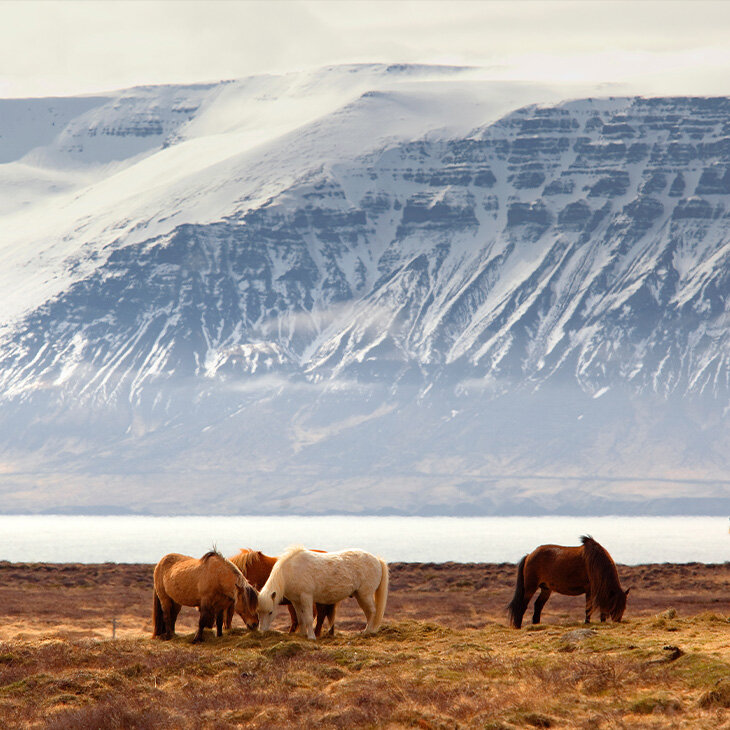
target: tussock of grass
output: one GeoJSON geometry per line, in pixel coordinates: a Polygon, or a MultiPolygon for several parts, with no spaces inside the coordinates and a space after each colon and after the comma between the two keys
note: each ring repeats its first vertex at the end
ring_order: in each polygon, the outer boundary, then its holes
{"type": "Polygon", "coordinates": [[[273,645],[262,650],[263,655],[271,659],[284,659],[298,655],[307,650],[303,644],[293,640],[278,641],[273,645]]]}
{"type": "Polygon", "coordinates": [[[718,681],[714,688],[702,694],[699,700],[700,707],[705,708],[719,707],[724,708],[730,708],[730,679],[723,679],[718,681]]]}
{"type": "Polygon", "coordinates": [[[540,713],[532,712],[527,712],[516,718],[517,722],[526,726],[540,728],[551,728],[554,724],[554,720],[548,716],[540,713]]]}

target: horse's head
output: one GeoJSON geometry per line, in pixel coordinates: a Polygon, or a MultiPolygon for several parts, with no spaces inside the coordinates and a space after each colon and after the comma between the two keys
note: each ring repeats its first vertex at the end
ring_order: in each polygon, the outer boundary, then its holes
{"type": "Polygon", "coordinates": [[[263,631],[269,631],[274,617],[274,610],[277,603],[277,594],[275,590],[269,595],[263,592],[258,595],[258,603],[257,610],[259,622],[259,628],[263,631]]]}
{"type": "Polygon", "coordinates": [[[235,609],[249,629],[254,630],[258,627],[259,620],[257,611],[258,601],[258,595],[254,588],[246,581],[244,587],[239,587],[235,607],[235,609]]]}
{"type": "Polygon", "coordinates": [[[620,622],[624,613],[630,588],[625,591],[620,589],[616,594],[613,606],[610,612],[611,619],[616,622],[620,622]]]}

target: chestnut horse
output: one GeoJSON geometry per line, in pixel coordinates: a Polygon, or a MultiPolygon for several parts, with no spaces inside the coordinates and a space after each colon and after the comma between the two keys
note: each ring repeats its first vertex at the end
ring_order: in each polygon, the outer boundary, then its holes
{"type": "Polygon", "coordinates": [[[203,641],[203,628],[212,628],[215,620],[218,636],[222,636],[223,616],[233,606],[240,605],[247,615],[255,614],[257,604],[257,593],[247,582],[239,569],[216,550],[211,550],[199,559],[175,553],[167,554],[159,561],[154,570],[153,609],[153,636],[169,640],[174,635],[176,620],[182,605],[198,607],[200,615],[198,629],[192,643],[203,641]]]}
{"type": "MultiPolygon", "coordinates": [[[[258,592],[267,581],[277,558],[265,555],[261,552],[242,548],[237,554],[230,559],[241,571],[245,577],[258,592]]],[[[315,636],[320,637],[325,619],[329,621],[329,635],[334,635],[336,604],[326,604],[316,603],[314,613],[316,617],[315,636]]],[[[226,629],[230,629],[234,611],[239,613],[249,627],[254,629],[258,624],[258,616],[252,626],[237,606],[229,609],[226,618],[226,629]]],[[[291,619],[289,633],[295,633],[299,625],[295,609],[289,601],[284,599],[283,603],[288,606],[291,619]]],[[[321,550],[312,550],[312,552],[325,553],[321,550]]]]}
{"type": "Polygon", "coordinates": [[[515,592],[508,608],[510,623],[514,628],[521,628],[523,617],[530,600],[539,587],[541,592],[535,602],[532,623],[539,624],[542,609],[553,591],[566,595],[586,595],[585,623],[589,623],[594,607],[598,607],[602,623],[608,615],[615,621],[620,622],[625,609],[629,589],[622,591],[615,564],[607,551],[590,536],[582,536],[580,547],[567,547],[555,545],[541,545],[519,562],[515,592]]]}

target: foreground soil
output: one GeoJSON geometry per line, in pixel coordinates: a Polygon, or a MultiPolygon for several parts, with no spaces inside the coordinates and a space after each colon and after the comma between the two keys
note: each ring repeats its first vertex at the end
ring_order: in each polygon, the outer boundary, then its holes
{"type": "Polygon", "coordinates": [[[341,603],[336,635],[313,642],[286,635],[287,613],[282,607],[275,632],[248,633],[237,618],[233,631],[218,640],[210,631],[203,646],[189,644],[198,618],[194,609],[182,609],[176,638],[169,642],[151,640],[152,565],[13,564],[0,562],[0,727],[77,728],[372,727],[477,728],[554,727],[579,728],[730,728],[730,564],[618,566],[623,586],[632,588],[623,623],[594,624],[585,632],[582,599],[553,595],[543,611],[543,624],[518,631],[507,628],[504,609],[512,594],[516,568],[509,564],[391,564],[391,592],[384,626],[374,638],[359,635],[364,619],[354,599],[341,603]]]}

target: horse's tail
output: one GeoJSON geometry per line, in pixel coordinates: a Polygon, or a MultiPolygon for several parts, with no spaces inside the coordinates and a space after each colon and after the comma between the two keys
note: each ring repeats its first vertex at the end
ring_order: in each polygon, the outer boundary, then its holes
{"type": "Polygon", "coordinates": [[[389,571],[388,564],[382,558],[378,558],[381,566],[381,580],[375,592],[376,612],[373,627],[376,631],[382,621],[387,601],[389,585],[389,571]]]}
{"type": "Polygon", "coordinates": [[[164,635],[166,631],[164,616],[161,603],[157,591],[153,588],[153,638],[164,635]]]}
{"type": "Polygon", "coordinates": [[[606,550],[590,536],[582,536],[581,540],[583,547],[583,557],[591,588],[591,596],[593,604],[601,610],[610,613],[613,609],[618,596],[622,593],[615,563],[606,550]]]}
{"type": "Polygon", "coordinates": [[[523,618],[526,607],[525,601],[524,580],[524,568],[527,556],[523,556],[518,566],[515,591],[512,599],[508,606],[508,613],[510,625],[515,628],[521,628],[523,618]]]}

